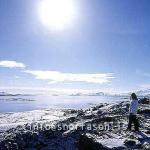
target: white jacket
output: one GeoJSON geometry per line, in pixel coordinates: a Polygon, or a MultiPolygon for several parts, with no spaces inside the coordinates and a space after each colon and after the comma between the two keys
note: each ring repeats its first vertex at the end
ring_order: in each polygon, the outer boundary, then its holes
{"type": "Polygon", "coordinates": [[[130,104],[130,113],[134,114],[135,116],[137,114],[138,108],[138,100],[132,100],[130,104]]]}

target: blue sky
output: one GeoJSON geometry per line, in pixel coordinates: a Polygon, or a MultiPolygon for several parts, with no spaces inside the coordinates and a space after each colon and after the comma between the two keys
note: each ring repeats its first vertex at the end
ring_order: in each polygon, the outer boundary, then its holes
{"type": "Polygon", "coordinates": [[[123,1],[119,0],[75,0],[75,6],[76,16],[71,21],[69,25],[62,30],[53,30],[42,24],[39,18],[37,8],[40,0],[1,0],[0,3],[0,89],[16,88],[23,89],[31,88],[70,89],[95,90],[108,91],[128,91],[150,87],[150,71],[149,67],[150,61],[149,57],[150,55],[150,28],[150,0],[127,0],[123,1]],[[15,63],[13,66],[8,66],[8,63],[15,63]],[[21,63],[25,66],[16,66],[21,63]]]}

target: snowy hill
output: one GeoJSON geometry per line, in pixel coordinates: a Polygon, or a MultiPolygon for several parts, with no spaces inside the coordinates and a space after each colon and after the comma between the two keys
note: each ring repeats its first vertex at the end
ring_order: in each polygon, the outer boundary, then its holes
{"type": "Polygon", "coordinates": [[[137,95],[143,96],[147,96],[150,97],[150,89],[145,89],[147,90],[143,90],[137,91],[137,95]]]}
{"type": "Polygon", "coordinates": [[[129,133],[126,131],[127,125],[127,119],[129,108],[129,102],[125,101],[111,104],[104,103],[90,107],[91,108],[77,110],[73,109],[54,110],[50,109],[19,113],[1,113],[0,116],[1,120],[0,133],[0,150],[15,150],[20,149],[27,150],[31,149],[36,150],[75,150],[126,150],[130,149],[149,150],[150,146],[150,125],[150,110],[149,103],[145,105],[145,101],[141,100],[138,115],[140,122],[140,129],[142,132],[138,134],[133,133],[129,133]]]}

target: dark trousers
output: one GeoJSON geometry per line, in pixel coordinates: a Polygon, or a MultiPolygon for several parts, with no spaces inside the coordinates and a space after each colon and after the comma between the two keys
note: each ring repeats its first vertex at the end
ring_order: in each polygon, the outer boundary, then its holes
{"type": "Polygon", "coordinates": [[[134,125],[135,131],[139,131],[139,123],[138,119],[136,115],[130,114],[129,117],[128,130],[131,130],[132,122],[134,125]]]}

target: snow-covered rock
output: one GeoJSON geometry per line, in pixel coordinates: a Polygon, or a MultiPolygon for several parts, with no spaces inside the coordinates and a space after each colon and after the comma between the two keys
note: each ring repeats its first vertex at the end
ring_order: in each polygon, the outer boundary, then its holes
{"type": "Polygon", "coordinates": [[[126,150],[131,148],[135,148],[140,150],[144,149],[148,149],[150,145],[149,133],[150,129],[150,112],[146,110],[150,110],[150,107],[146,104],[141,103],[139,108],[139,112],[138,116],[140,121],[140,127],[141,133],[134,134],[133,132],[129,133],[126,131],[128,118],[129,105],[129,101],[118,102],[120,103],[108,104],[100,104],[87,109],[74,110],[72,109],[64,109],[60,110],[56,109],[39,110],[19,113],[0,113],[0,150],[27,150],[31,149],[34,150],[38,149],[43,150],[103,150],[126,150]]]}

